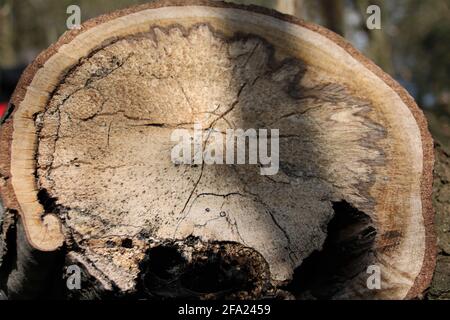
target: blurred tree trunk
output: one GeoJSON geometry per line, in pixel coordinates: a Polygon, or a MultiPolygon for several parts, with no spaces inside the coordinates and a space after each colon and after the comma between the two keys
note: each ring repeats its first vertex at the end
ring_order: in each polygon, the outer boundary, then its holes
{"type": "MultiPolygon", "coordinates": [[[[275,0],[274,7],[276,10],[287,14],[295,15],[296,13],[296,7],[297,5],[295,0],[275,0]]],[[[302,1],[297,1],[300,2],[302,1]]]]}
{"type": "Polygon", "coordinates": [[[14,32],[13,25],[10,13],[12,8],[12,0],[7,0],[2,2],[0,6],[0,56],[1,66],[7,67],[11,66],[15,64],[15,58],[13,45],[14,37],[14,32]]]}
{"type": "Polygon", "coordinates": [[[339,34],[344,36],[344,26],[343,5],[342,0],[320,0],[321,10],[324,20],[326,27],[339,34]]]}
{"type": "Polygon", "coordinates": [[[362,18],[361,30],[366,33],[369,39],[368,47],[366,50],[367,55],[375,62],[386,72],[393,76],[394,70],[392,63],[392,48],[386,31],[389,18],[389,14],[388,10],[383,10],[384,6],[383,5],[384,1],[374,0],[352,0],[354,6],[359,12],[362,18]],[[381,9],[381,30],[369,30],[366,26],[366,20],[368,17],[366,10],[369,5],[378,5],[381,9]]]}

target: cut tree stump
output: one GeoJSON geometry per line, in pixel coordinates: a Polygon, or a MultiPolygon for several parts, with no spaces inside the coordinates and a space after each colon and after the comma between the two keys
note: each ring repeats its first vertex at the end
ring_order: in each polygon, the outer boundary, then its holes
{"type": "Polygon", "coordinates": [[[399,299],[420,297],[430,283],[435,263],[435,243],[431,197],[433,145],[424,116],[407,92],[343,39],[328,30],[267,9],[210,1],[159,1],[109,14],[86,22],[81,29],[67,32],[26,69],[17,87],[0,132],[0,188],[4,207],[2,241],[1,287],[8,298],[60,297],[77,298],[206,298],[357,299],[399,299]],[[175,164],[171,160],[172,134],[175,129],[193,130],[195,123],[201,124],[207,138],[202,142],[209,147],[211,132],[224,133],[228,129],[279,129],[279,171],[274,175],[260,175],[260,164],[198,165],[175,164]],[[82,271],[81,290],[69,290],[65,284],[66,267],[76,264],[82,271]],[[380,270],[381,288],[368,285],[377,275],[380,270]]]}

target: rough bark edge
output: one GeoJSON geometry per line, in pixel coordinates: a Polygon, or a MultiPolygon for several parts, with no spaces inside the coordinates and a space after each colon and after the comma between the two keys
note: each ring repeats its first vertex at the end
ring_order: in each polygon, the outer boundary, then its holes
{"type": "MultiPolygon", "coordinates": [[[[448,232],[445,228],[438,228],[438,221],[447,219],[450,212],[450,203],[442,203],[440,198],[442,189],[443,191],[450,178],[450,170],[448,170],[450,162],[450,150],[442,143],[437,140],[435,142],[435,156],[436,160],[434,174],[434,186],[433,199],[435,211],[435,231],[438,238],[442,237],[443,240],[448,232]]],[[[426,294],[426,299],[431,300],[445,300],[450,298],[450,275],[450,271],[448,263],[450,260],[448,249],[444,240],[437,244],[437,260],[432,282],[429,289],[426,294]]],[[[443,197],[445,200],[445,195],[443,197]]]]}
{"type": "MultiPolygon", "coordinates": [[[[317,33],[334,42],[389,86],[395,92],[408,107],[416,121],[421,134],[423,157],[421,188],[422,213],[424,221],[425,235],[425,248],[423,264],[420,272],[405,298],[410,299],[421,296],[422,292],[428,287],[431,281],[436,262],[436,238],[433,225],[432,187],[433,177],[432,173],[434,162],[433,141],[424,115],[408,92],[395,81],[392,77],[385,73],[374,63],[367,58],[342,37],[323,27],[270,9],[252,5],[248,6],[219,1],[203,0],[157,0],[149,3],[120,10],[89,20],[82,25],[80,29],[68,31],[61,36],[59,40],[38,56],[25,70],[20,79],[11,99],[12,104],[18,106],[24,98],[27,89],[35,74],[51,56],[55,54],[61,46],[68,43],[78,35],[95,26],[126,15],[148,9],[175,6],[202,5],[212,7],[239,9],[266,15],[301,26],[317,33]]],[[[8,162],[3,164],[8,166],[9,173],[10,162],[8,157],[8,162]]]]}

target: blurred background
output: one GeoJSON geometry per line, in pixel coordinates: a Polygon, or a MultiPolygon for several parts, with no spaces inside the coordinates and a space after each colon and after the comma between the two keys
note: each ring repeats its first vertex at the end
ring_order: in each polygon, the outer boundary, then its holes
{"type": "MultiPolygon", "coordinates": [[[[274,0],[236,0],[237,3],[261,5],[275,9],[327,27],[340,34],[404,86],[416,100],[427,116],[432,134],[435,138],[448,147],[450,146],[450,92],[448,84],[450,69],[450,0],[444,0],[274,0]],[[381,9],[381,29],[369,30],[366,26],[366,21],[369,16],[366,12],[368,5],[378,5],[381,9]]],[[[0,115],[4,110],[7,102],[24,67],[35,58],[37,54],[54,42],[66,31],[67,7],[74,4],[81,8],[81,21],[118,9],[150,1],[142,0],[0,0],[0,115]]]]}

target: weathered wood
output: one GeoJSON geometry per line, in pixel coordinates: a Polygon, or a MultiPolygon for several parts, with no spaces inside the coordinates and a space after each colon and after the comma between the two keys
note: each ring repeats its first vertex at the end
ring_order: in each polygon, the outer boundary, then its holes
{"type": "MultiPolygon", "coordinates": [[[[0,171],[4,181],[1,191],[5,207],[18,213],[32,251],[64,251],[67,262],[83,266],[89,289],[77,297],[112,295],[251,298],[269,296],[308,298],[415,298],[428,287],[435,263],[435,241],[432,225],[431,187],[433,160],[432,142],[422,113],[404,89],[333,32],[265,9],[198,0],[194,1],[160,1],[107,15],[87,22],[81,30],[68,32],[26,70],[13,97],[14,112],[2,127],[0,171]],[[176,165],[170,160],[173,129],[193,130],[194,122],[223,134],[228,129],[280,129],[280,169],[275,176],[263,176],[256,165],[176,165]],[[382,289],[373,291],[366,287],[367,269],[371,264],[381,267],[382,289]],[[301,280],[317,262],[317,279],[301,280]]],[[[203,145],[211,145],[209,130],[203,145]]]]}

